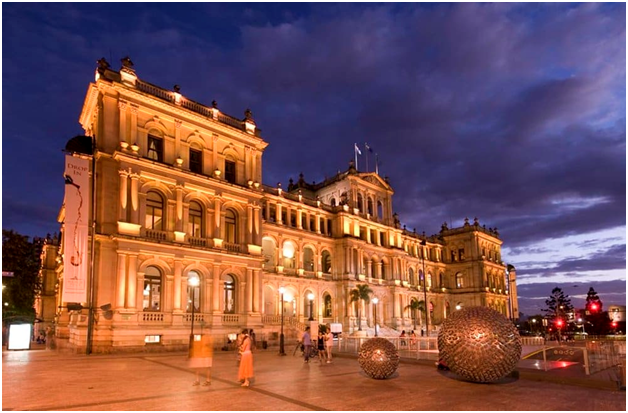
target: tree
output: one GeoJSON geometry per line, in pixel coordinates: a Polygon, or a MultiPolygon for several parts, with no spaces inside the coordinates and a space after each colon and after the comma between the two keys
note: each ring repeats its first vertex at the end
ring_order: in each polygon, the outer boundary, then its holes
{"type": "Polygon", "coordinates": [[[416,311],[425,311],[425,303],[423,300],[419,301],[413,298],[409,305],[406,306],[405,309],[410,309],[413,317],[414,328],[416,331],[416,311]]]}
{"type": "Polygon", "coordinates": [[[545,302],[547,308],[542,310],[549,318],[551,322],[555,325],[558,330],[564,331],[567,326],[569,314],[573,314],[573,308],[569,296],[563,292],[561,288],[555,286],[550,296],[545,302]]]}
{"type": "MultiPolygon", "coordinates": [[[[358,284],[355,289],[351,290],[350,295],[350,302],[355,302],[364,301],[365,304],[368,304],[370,301],[370,296],[373,292],[369,286],[365,284],[358,284]]],[[[358,305],[358,317],[359,331],[361,331],[361,305],[358,305]]]]}
{"type": "Polygon", "coordinates": [[[3,320],[12,317],[23,317],[34,318],[35,313],[34,306],[35,297],[40,291],[41,286],[39,278],[40,256],[43,240],[35,237],[31,243],[28,237],[11,230],[2,230],[2,270],[12,272],[14,277],[6,277],[2,280],[4,285],[3,292],[3,320]]]}
{"type": "Polygon", "coordinates": [[[610,320],[607,313],[603,311],[603,304],[594,288],[590,287],[586,298],[585,311],[585,319],[588,325],[586,328],[588,329],[589,333],[599,335],[607,334],[610,328],[610,320]]]}

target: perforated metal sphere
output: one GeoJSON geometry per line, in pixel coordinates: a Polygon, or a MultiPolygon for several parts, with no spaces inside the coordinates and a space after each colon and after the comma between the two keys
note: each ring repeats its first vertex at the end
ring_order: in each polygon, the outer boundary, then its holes
{"type": "Polygon", "coordinates": [[[375,379],[385,379],[391,376],[397,370],[399,363],[399,355],[394,345],[386,339],[382,338],[374,338],[364,342],[360,348],[358,359],[360,365],[366,374],[375,379]]]}
{"type": "Polygon", "coordinates": [[[513,323],[500,313],[487,307],[467,307],[455,312],[444,321],[438,337],[439,356],[451,371],[468,380],[476,382],[490,382],[498,380],[510,374],[515,368],[521,357],[522,347],[520,336],[513,323]]]}

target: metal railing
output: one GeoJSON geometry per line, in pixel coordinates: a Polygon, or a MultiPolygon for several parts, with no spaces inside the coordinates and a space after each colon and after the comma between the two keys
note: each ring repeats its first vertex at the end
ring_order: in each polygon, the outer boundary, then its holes
{"type": "MultiPolygon", "coordinates": [[[[407,358],[422,359],[437,360],[438,356],[438,348],[437,337],[402,337],[382,337],[394,344],[395,348],[399,351],[399,356],[407,358]]],[[[348,353],[357,354],[362,344],[374,337],[343,337],[339,340],[338,351],[348,353]]]]}

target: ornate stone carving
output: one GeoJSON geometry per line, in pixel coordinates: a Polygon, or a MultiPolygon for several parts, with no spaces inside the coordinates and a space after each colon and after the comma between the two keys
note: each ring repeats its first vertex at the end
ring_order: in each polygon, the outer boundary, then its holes
{"type": "Polygon", "coordinates": [[[452,372],[468,380],[476,382],[490,382],[498,380],[510,374],[515,368],[521,357],[522,347],[520,336],[513,323],[500,313],[487,307],[468,307],[455,312],[443,323],[438,338],[439,355],[452,372]]]}
{"type": "Polygon", "coordinates": [[[394,345],[386,339],[382,338],[373,338],[362,344],[358,357],[359,364],[366,374],[375,379],[385,379],[391,376],[397,370],[399,363],[399,355],[394,345]]]}

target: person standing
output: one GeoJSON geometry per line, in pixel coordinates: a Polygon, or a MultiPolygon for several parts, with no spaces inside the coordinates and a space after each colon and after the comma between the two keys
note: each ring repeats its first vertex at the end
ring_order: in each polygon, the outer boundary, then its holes
{"type": "Polygon", "coordinates": [[[323,364],[323,360],[326,358],[325,351],[325,336],[322,329],[319,329],[317,340],[317,347],[319,359],[320,364],[323,364]]]}
{"type": "Polygon", "coordinates": [[[332,357],[332,351],[334,338],[330,328],[328,327],[325,337],[326,341],[326,343],[325,348],[326,346],[327,359],[326,363],[331,363],[332,357]]]}
{"type": "Polygon", "coordinates": [[[256,341],[256,337],[254,332],[253,329],[250,329],[248,334],[251,341],[251,350],[254,351],[256,350],[257,346],[256,341]]]}
{"type": "Polygon", "coordinates": [[[302,342],[304,346],[304,363],[308,363],[311,352],[312,343],[310,333],[310,328],[309,326],[305,328],[305,331],[302,338],[302,342]]]}
{"type": "Polygon", "coordinates": [[[245,387],[249,387],[250,385],[249,379],[253,377],[253,357],[251,349],[251,340],[246,329],[242,331],[243,338],[242,343],[240,347],[241,359],[238,373],[239,381],[243,381],[241,386],[245,387]]]}
{"type": "Polygon", "coordinates": [[[211,384],[211,370],[213,359],[213,341],[210,335],[204,333],[198,341],[195,340],[190,348],[188,365],[196,370],[196,379],[193,383],[193,386],[200,386],[200,373],[202,369],[206,369],[206,379],[203,383],[203,386],[207,386],[211,384]]]}

